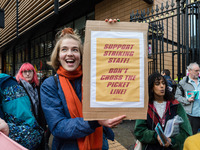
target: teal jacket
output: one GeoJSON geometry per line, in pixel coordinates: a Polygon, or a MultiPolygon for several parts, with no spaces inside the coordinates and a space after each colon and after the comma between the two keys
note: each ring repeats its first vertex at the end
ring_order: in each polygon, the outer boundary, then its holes
{"type": "Polygon", "coordinates": [[[0,112],[2,112],[3,119],[6,121],[9,127],[9,137],[28,149],[36,149],[37,147],[40,143],[42,138],[43,130],[38,124],[32,112],[31,107],[31,103],[24,89],[18,83],[14,78],[6,74],[1,73],[0,76],[0,112]]]}
{"type": "Polygon", "coordinates": [[[156,121],[160,122],[160,124],[161,124],[159,116],[152,108],[152,104],[149,104],[147,118],[147,120],[136,120],[135,128],[134,133],[136,137],[143,145],[143,150],[182,150],[183,148],[183,144],[185,140],[188,136],[192,135],[192,130],[188,119],[185,111],[182,105],[176,100],[175,100],[171,102],[168,102],[168,108],[165,114],[165,125],[168,120],[173,118],[174,116],[178,115],[185,121],[181,124],[180,125],[180,133],[171,138],[172,144],[172,146],[165,148],[161,146],[160,145],[157,140],[157,134],[154,129],[157,123],[156,121]],[[152,118],[154,118],[154,122],[153,120],[152,118]]]}

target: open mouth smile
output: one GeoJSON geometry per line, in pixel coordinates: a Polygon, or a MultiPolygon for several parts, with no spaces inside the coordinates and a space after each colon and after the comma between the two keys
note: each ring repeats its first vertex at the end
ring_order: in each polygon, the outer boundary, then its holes
{"type": "Polygon", "coordinates": [[[75,62],[75,60],[66,60],[66,63],[70,63],[70,64],[75,62]]]}

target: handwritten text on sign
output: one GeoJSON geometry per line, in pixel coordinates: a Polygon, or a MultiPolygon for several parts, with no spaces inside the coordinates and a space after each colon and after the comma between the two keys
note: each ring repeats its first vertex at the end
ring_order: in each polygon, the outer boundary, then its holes
{"type": "Polygon", "coordinates": [[[139,101],[140,97],[140,52],[139,39],[119,38],[97,38],[96,41],[96,101],[113,101],[134,102],[139,101]],[[134,96],[132,94],[134,90],[134,96]]]}

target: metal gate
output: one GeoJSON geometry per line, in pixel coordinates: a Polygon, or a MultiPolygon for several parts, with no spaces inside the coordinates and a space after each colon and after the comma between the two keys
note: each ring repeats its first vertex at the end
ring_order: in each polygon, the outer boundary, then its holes
{"type": "Polygon", "coordinates": [[[149,60],[148,64],[149,74],[155,71],[161,72],[163,69],[167,69],[171,70],[171,74],[173,79],[177,77],[178,81],[179,81],[181,77],[186,75],[186,69],[190,62],[195,62],[200,63],[200,51],[199,53],[200,45],[200,0],[196,1],[192,0],[176,0],[176,2],[173,0],[169,4],[168,0],[165,4],[162,3],[160,7],[157,4],[155,8],[140,11],[139,13],[138,9],[135,13],[133,10],[130,16],[130,21],[133,22],[143,23],[144,22],[149,23],[148,36],[148,42],[149,49],[148,54],[149,60]]]}

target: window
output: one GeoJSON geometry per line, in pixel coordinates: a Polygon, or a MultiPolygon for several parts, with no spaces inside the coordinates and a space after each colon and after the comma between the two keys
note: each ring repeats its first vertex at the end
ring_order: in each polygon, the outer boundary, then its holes
{"type": "Polygon", "coordinates": [[[6,65],[5,63],[6,67],[6,73],[12,75],[13,73],[13,65],[12,67],[13,61],[13,53],[12,49],[8,49],[10,50],[7,50],[5,56],[6,54],[6,61],[5,59],[6,65]]]}
{"type": "Polygon", "coordinates": [[[46,34],[45,47],[45,56],[47,56],[51,55],[51,53],[53,49],[53,45],[52,40],[53,42],[52,33],[53,32],[50,32],[46,34]]]}

